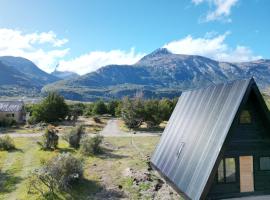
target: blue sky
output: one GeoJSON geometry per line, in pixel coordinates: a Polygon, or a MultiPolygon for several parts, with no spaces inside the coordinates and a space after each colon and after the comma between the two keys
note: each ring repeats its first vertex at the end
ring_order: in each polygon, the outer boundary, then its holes
{"type": "Polygon", "coordinates": [[[57,63],[59,63],[59,70],[68,70],[83,74],[97,69],[105,64],[132,64],[146,54],[160,47],[166,47],[174,53],[197,54],[224,61],[247,61],[262,58],[270,58],[270,0],[264,0],[154,0],[78,0],[74,1],[54,0],[1,0],[0,13],[0,55],[6,55],[23,56],[32,60],[41,68],[48,72],[52,71],[57,63]]]}

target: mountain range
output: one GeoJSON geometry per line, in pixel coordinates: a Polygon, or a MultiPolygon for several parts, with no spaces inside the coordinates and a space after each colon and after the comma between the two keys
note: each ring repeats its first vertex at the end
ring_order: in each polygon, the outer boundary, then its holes
{"type": "Polygon", "coordinates": [[[125,96],[134,96],[139,95],[147,98],[176,97],[184,90],[201,87],[209,85],[241,78],[248,78],[254,76],[261,90],[265,91],[270,85],[270,60],[260,60],[249,62],[238,63],[220,62],[201,56],[173,54],[166,49],[160,48],[144,57],[134,65],[109,65],[101,68],[94,72],[72,79],[59,81],[55,83],[45,86],[42,90],[43,92],[54,91],[58,91],[67,98],[71,99],[92,101],[101,98],[106,99],[117,98],[121,98],[125,96]]]}
{"type": "Polygon", "coordinates": [[[42,87],[47,84],[58,81],[60,79],[43,71],[39,68],[31,61],[27,59],[20,57],[6,56],[2,56],[0,59],[0,96],[38,96],[40,93],[42,87]]]}
{"type": "Polygon", "coordinates": [[[68,71],[58,71],[56,68],[55,71],[54,71],[50,74],[61,79],[71,79],[79,77],[80,76],[76,73],[68,71]]]}
{"type": "Polygon", "coordinates": [[[254,76],[261,90],[270,93],[270,60],[263,59],[255,61],[238,63],[222,62],[216,61],[202,56],[174,54],[163,48],[161,48],[147,55],[133,65],[111,65],[105,66],[93,72],[80,76],[71,72],[63,72],[55,71],[49,74],[41,70],[32,62],[26,59],[18,57],[0,57],[0,95],[4,95],[8,96],[15,95],[38,96],[41,90],[43,95],[50,91],[56,91],[63,95],[68,99],[76,100],[91,101],[102,98],[106,100],[116,98],[121,98],[125,96],[141,96],[147,98],[156,98],[167,97],[172,98],[180,95],[181,91],[194,88],[203,87],[211,84],[215,84],[241,78],[248,78],[254,76]]]}

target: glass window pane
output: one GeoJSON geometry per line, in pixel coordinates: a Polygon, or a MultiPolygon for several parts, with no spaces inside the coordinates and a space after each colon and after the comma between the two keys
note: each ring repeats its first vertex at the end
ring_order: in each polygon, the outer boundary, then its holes
{"type": "Polygon", "coordinates": [[[235,159],[233,158],[226,158],[225,161],[226,177],[226,181],[227,183],[231,182],[235,182],[236,180],[236,172],[235,159]]]}
{"type": "Polygon", "coordinates": [[[251,122],[251,115],[250,111],[246,110],[244,110],[241,112],[240,119],[240,123],[243,124],[250,124],[251,122]]]}
{"type": "Polygon", "coordinates": [[[218,172],[217,177],[218,175],[218,181],[219,183],[223,183],[224,181],[224,167],[223,158],[220,163],[218,168],[218,172]]]}
{"type": "Polygon", "coordinates": [[[260,170],[270,170],[270,157],[261,157],[260,160],[260,170]]]}

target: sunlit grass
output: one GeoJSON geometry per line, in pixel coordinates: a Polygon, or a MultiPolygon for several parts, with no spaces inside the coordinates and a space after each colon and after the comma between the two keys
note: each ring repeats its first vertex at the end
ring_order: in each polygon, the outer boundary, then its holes
{"type": "MultiPolygon", "coordinates": [[[[132,146],[131,137],[125,137],[121,138],[117,137],[105,138],[104,141],[106,148],[103,154],[90,157],[82,157],[78,150],[69,147],[68,143],[60,138],[58,150],[52,151],[42,151],[37,144],[39,137],[34,137],[22,138],[14,138],[15,143],[17,150],[12,152],[0,151],[0,167],[1,171],[0,182],[0,199],[12,199],[29,200],[40,199],[40,194],[28,194],[28,176],[31,171],[41,166],[43,162],[62,152],[71,152],[74,156],[82,158],[84,163],[84,180],[78,184],[68,193],[58,193],[59,199],[88,199],[95,196],[96,193],[104,189],[104,185],[108,184],[112,187],[116,187],[126,182],[126,177],[123,177],[123,171],[127,168],[132,168],[138,170],[143,169],[147,167],[146,161],[142,159],[140,153],[132,146]]],[[[159,139],[159,137],[134,137],[133,141],[145,155],[150,155],[159,139]]],[[[128,184],[122,189],[129,191],[130,189],[130,197],[136,199],[137,196],[136,191],[131,192],[132,187],[128,184]]],[[[139,189],[143,190],[149,187],[146,185],[141,185],[139,189]]]]}

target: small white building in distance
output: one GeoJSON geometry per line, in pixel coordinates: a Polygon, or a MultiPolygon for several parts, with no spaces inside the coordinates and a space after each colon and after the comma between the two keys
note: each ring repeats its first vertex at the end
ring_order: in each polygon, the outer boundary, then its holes
{"type": "Polygon", "coordinates": [[[21,123],[25,122],[26,113],[25,111],[25,107],[23,101],[0,101],[0,121],[7,120],[13,120],[17,122],[17,123],[21,123]]]}

